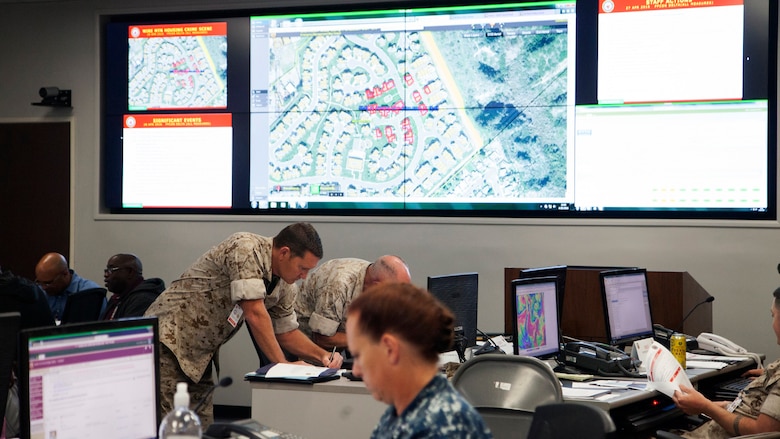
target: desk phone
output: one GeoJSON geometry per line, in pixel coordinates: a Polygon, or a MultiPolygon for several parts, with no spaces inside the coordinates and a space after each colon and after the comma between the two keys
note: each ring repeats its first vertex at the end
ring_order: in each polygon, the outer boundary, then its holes
{"type": "Polygon", "coordinates": [[[245,438],[252,439],[304,439],[294,434],[282,432],[260,423],[252,419],[234,421],[233,423],[215,423],[211,425],[203,435],[203,439],[245,438]]]}

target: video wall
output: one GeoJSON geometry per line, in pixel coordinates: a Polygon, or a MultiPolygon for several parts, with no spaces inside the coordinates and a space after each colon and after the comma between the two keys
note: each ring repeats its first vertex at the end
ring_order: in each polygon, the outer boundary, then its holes
{"type": "Polygon", "coordinates": [[[303,8],[106,16],[103,35],[102,115],[103,196],[106,209],[115,213],[193,213],[365,215],[544,217],[619,217],[773,219],[776,215],[776,159],[777,7],[768,0],[580,0],[423,6],[408,2],[379,5],[331,5],[303,8]]]}

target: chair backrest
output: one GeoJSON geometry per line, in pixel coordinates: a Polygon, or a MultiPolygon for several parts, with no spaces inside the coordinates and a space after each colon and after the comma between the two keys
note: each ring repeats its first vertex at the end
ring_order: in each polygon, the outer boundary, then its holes
{"type": "Polygon", "coordinates": [[[607,412],[594,406],[578,403],[554,403],[537,407],[528,435],[529,438],[540,439],[566,439],[575,437],[579,439],[601,439],[610,438],[616,430],[615,424],[607,412]]]}
{"type": "Polygon", "coordinates": [[[482,416],[496,439],[507,437],[518,438],[525,438],[530,427],[534,412],[538,406],[563,401],[561,385],[550,366],[537,358],[531,357],[496,354],[488,354],[475,357],[460,366],[453,377],[452,384],[482,416]]]}
{"type": "Polygon", "coordinates": [[[106,294],[107,290],[104,288],[90,288],[69,295],[67,299],[62,318],[62,324],[88,322],[100,320],[100,312],[106,299],[106,294]]]}

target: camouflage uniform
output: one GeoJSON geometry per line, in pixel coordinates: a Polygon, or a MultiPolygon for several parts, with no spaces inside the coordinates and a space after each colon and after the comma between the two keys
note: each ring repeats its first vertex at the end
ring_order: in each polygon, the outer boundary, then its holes
{"type": "Polygon", "coordinates": [[[470,438],[475,439],[492,438],[492,434],[477,411],[453,388],[446,378],[437,374],[420,392],[400,416],[396,415],[395,408],[391,405],[380,419],[372,434],[371,439],[434,438],[470,438]]]}
{"type": "MultiPolygon", "coordinates": [[[[163,416],[170,411],[176,382],[187,378],[194,406],[199,401],[195,396],[212,386],[210,363],[217,353],[221,345],[228,341],[241,326],[243,317],[238,322],[235,328],[227,321],[237,302],[244,300],[265,299],[265,305],[272,319],[275,333],[284,333],[297,328],[297,319],[293,307],[297,288],[280,280],[271,293],[266,293],[266,286],[272,282],[271,260],[272,238],[241,232],[232,235],[222,242],[209,250],[198,259],[153,302],[146,312],[145,316],[157,316],[159,320],[161,351],[161,408],[163,416]]],[[[201,411],[204,425],[209,421],[213,408],[210,399],[201,411]]]]}
{"type": "MultiPolygon", "coordinates": [[[[734,412],[749,418],[755,419],[762,413],[780,421],[780,388],[777,384],[780,379],[780,360],[776,360],[765,368],[764,372],[741,391],[738,397],[743,399],[734,412]]],[[[687,438],[711,438],[715,439],[732,437],[725,429],[715,422],[711,420],[691,432],[682,435],[687,438]]]]}
{"type": "Polygon", "coordinates": [[[346,258],[328,260],[310,274],[301,286],[295,306],[301,330],[310,337],[312,332],[316,332],[325,336],[332,336],[337,332],[345,332],[346,308],[353,299],[362,292],[367,268],[371,263],[362,259],[346,258]]]}

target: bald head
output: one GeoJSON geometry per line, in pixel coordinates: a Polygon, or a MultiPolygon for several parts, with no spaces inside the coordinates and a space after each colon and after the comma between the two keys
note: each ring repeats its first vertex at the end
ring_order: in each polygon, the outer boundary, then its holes
{"type": "Polygon", "coordinates": [[[376,260],[367,268],[364,286],[364,289],[374,285],[386,283],[411,283],[410,271],[406,263],[400,257],[392,255],[384,255],[376,260]]]}
{"type": "Polygon", "coordinates": [[[61,254],[52,252],[46,254],[40,259],[35,268],[36,283],[48,294],[53,295],[61,294],[69,285],[72,277],[69,270],[66,258],[61,254]]]}

